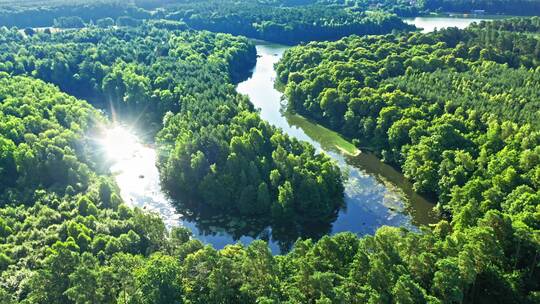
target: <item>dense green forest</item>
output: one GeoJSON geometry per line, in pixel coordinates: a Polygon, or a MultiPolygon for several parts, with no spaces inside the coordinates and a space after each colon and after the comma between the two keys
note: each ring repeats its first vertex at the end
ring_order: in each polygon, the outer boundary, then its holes
{"type": "MultiPolygon", "coordinates": [[[[481,22],[478,24],[472,24],[471,27],[476,28],[481,28],[490,31],[515,32],[519,32],[525,34],[533,35],[537,35],[540,31],[540,17],[536,16],[535,17],[525,18],[514,18],[506,19],[494,20],[490,22],[481,22]]],[[[538,49],[535,49],[535,55],[538,55],[538,49]]]]}
{"type": "MultiPolygon", "coordinates": [[[[86,152],[93,142],[85,133],[98,131],[105,118],[86,103],[60,92],[56,87],[25,76],[11,76],[1,73],[2,169],[42,173],[34,176],[21,175],[16,181],[28,186],[11,189],[8,197],[25,199],[19,188],[32,195],[26,204],[4,203],[1,209],[0,298],[2,303],[312,303],[424,303],[447,303],[464,302],[487,303],[537,303],[538,293],[529,293],[538,289],[538,236],[526,219],[520,220],[517,212],[490,210],[474,225],[452,225],[442,220],[435,228],[419,233],[411,233],[399,228],[380,228],[375,235],[361,238],[349,233],[326,237],[317,242],[299,241],[289,254],[273,257],[264,242],[258,240],[247,247],[234,245],[218,251],[195,240],[183,229],[166,230],[158,216],[126,207],[119,199],[115,185],[105,176],[99,174],[94,159],[86,152]],[[28,171],[26,164],[54,165],[54,170],[28,171]],[[59,182],[49,186],[50,177],[41,175],[46,172],[57,174],[59,182]],[[70,167],[84,173],[69,179],[70,167]]],[[[533,197],[525,191],[515,201],[526,199],[532,204],[533,197]]]]}
{"type": "Polygon", "coordinates": [[[339,170],[328,157],[316,153],[312,147],[290,138],[259,118],[246,98],[236,93],[232,82],[252,66],[255,55],[254,47],[248,40],[225,34],[212,34],[208,32],[179,31],[162,29],[162,22],[151,22],[143,26],[119,30],[94,28],[77,31],[65,31],[53,34],[42,33],[26,36],[14,30],[2,32],[3,45],[0,52],[3,64],[2,69],[9,73],[30,75],[58,85],[64,91],[79,97],[85,97],[96,105],[113,113],[117,119],[132,120],[160,131],[157,138],[160,155],[158,163],[164,188],[182,209],[195,213],[229,214],[236,216],[257,216],[264,224],[295,226],[309,236],[313,236],[303,226],[318,224],[325,226],[332,222],[343,203],[343,187],[339,170]]]}
{"type": "Polygon", "coordinates": [[[450,29],[428,34],[412,34],[345,38],[335,42],[316,42],[293,48],[287,52],[277,68],[280,81],[286,84],[285,93],[289,102],[289,110],[312,118],[344,134],[360,146],[374,150],[386,161],[401,169],[414,183],[414,188],[437,198],[439,212],[450,221],[455,231],[478,226],[495,211],[504,215],[512,226],[528,229],[535,235],[535,262],[526,267],[531,274],[538,270],[537,257],[540,247],[538,242],[539,210],[540,135],[538,93],[539,82],[540,42],[536,37],[538,18],[530,20],[515,19],[490,23],[484,22],[464,30],[450,29]]]}
{"type": "MultiPolygon", "coordinates": [[[[353,33],[388,33],[395,29],[408,29],[390,12],[415,15],[409,1],[345,1],[264,0],[222,10],[232,3],[157,0],[115,1],[1,1],[0,25],[37,26],[54,24],[65,31],[0,28],[0,303],[492,303],[540,303],[540,134],[539,115],[540,59],[539,18],[515,19],[479,23],[463,31],[453,28],[428,34],[396,32],[381,36],[350,36],[334,42],[313,42],[290,49],[276,68],[288,102],[288,110],[308,117],[343,134],[360,147],[371,149],[413,181],[415,190],[435,197],[441,218],[438,224],[411,232],[403,228],[380,227],[375,234],[360,237],[352,233],[325,235],[343,204],[342,173],[330,158],[263,121],[245,96],[237,94],[234,84],[246,77],[256,61],[255,44],[246,38],[192,29],[210,29],[287,42],[338,38],[353,33]],[[193,238],[186,228],[167,229],[158,215],[125,205],[96,140],[115,121],[140,124],[155,140],[162,185],[177,207],[195,218],[210,215],[256,219],[275,233],[290,225],[299,239],[288,253],[273,256],[265,241],[255,241],[248,246],[230,245],[219,251],[193,238]]],[[[428,1],[417,1],[418,11],[440,10],[443,4],[427,8],[428,1]]],[[[288,248],[291,238],[280,244],[288,248]]]]}
{"type": "MultiPolygon", "coordinates": [[[[445,163],[443,150],[470,149],[469,156],[482,155],[483,139],[479,139],[478,132],[487,131],[495,125],[513,123],[515,127],[530,126],[532,132],[538,129],[538,105],[535,101],[537,97],[538,72],[536,68],[540,60],[540,43],[533,35],[493,29],[493,25],[485,22],[463,31],[451,29],[429,34],[392,35],[375,37],[351,37],[332,43],[312,43],[305,47],[299,47],[291,49],[277,68],[281,82],[288,84],[285,91],[289,101],[289,109],[309,116],[377,151],[389,162],[401,167],[416,183],[417,190],[439,195],[446,193],[451,189],[437,184],[437,180],[445,180],[446,172],[438,172],[432,165],[426,166],[423,162],[445,163]],[[446,147],[425,146],[430,149],[443,149],[438,152],[416,151],[415,147],[424,146],[422,137],[435,136],[440,126],[449,123],[461,131],[455,136],[445,137],[444,144],[455,137],[455,143],[446,147]],[[419,171],[417,166],[431,168],[432,173],[419,171]],[[421,162],[415,152],[424,155],[421,162]],[[440,159],[424,159],[430,155],[440,159]]],[[[425,142],[434,142],[432,138],[425,142]]]]}
{"type": "Polygon", "coordinates": [[[42,0],[15,1],[11,0],[0,0],[0,25],[24,27],[45,27],[55,25],[63,27],[77,27],[72,23],[63,23],[61,19],[76,19],[87,24],[97,24],[110,17],[117,25],[133,25],[147,19],[171,19],[175,21],[184,21],[194,28],[249,36],[249,37],[290,44],[315,40],[335,40],[343,36],[353,34],[380,34],[389,33],[395,30],[408,30],[409,26],[395,16],[412,17],[438,13],[470,13],[476,10],[484,11],[489,14],[524,15],[540,15],[540,1],[534,0],[391,0],[246,0],[239,1],[227,0],[208,0],[204,1],[182,0],[134,0],[130,1],[108,0],[75,1],[69,0],[46,1],[42,0]]]}
{"type": "Polygon", "coordinates": [[[403,17],[412,17],[420,15],[447,13],[462,13],[467,14],[471,13],[490,14],[498,14],[515,15],[532,16],[540,14],[540,1],[536,0],[317,0],[317,3],[321,3],[349,7],[362,10],[368,9],[375,10],[382,10],[393,13],[403,17]]]}
{"type": "Polygon", "coordinates": [[[194,1],[141,1],[129,2],[108,0],[84,2],[54,1],[50,3],[37,1],[21,5],[8,1],[0,2],[0,25],[24,27],[39,27],[54,26],[62,28],[79,28],[87,24],[128,26],[134,26],[147,19],[165,19],[184,22],[192,28],[227,33],[289,44],[295,44],[303,41],[320,40],[334,40],[350,34],[380,34],[389,33],[395,30],[409,30],[414,29],[395,15],[382,11],[352,10],[345,6],[337,5],[320,4],[313,2],[290,6],[287,2],[246,0],[242,1],[222,0],[194,1]]]}
{"type": "Polygon", "coordinates": [[[420,0],[419,3],[422,3],[422,9],[430,11],[457,12],[467,13],[476,10],[481,10],[487,13],[492,14],[524,15],[528,16],[537,15],[540,13],[540,1],[536,0],[420,0]]]}
{"type": "Polygon", "coordinates": [[[0,25],[24,27],[45,27],[54,25],[55,19],[70,17],[78,18],[87,22],[97,22],[97,20],[105,18],[112,18],[116,19],[124,17],[143,19],[151,17],[151,12],[132,5],[125,1],[96,1],[38,1],[9,1],[2,0],[0,3],[0,25]]]}
{"type": "Polygon", "coordinates": [[[316,40],[335,40],[347,35],[384,34],[394,31],[412,30],[413,27],[405,23],[398,17],[411,17],[442,12],[457,12],[468,13],[474,10],[483,10],[491,14],[533,15],[540,13],[540,0],[522,0],[518,3],[506,0],[496,1],[450,1],[428,0],[417,1],[399,0],[357,0],[353,1],[333,0],[301,0],[297,1],[279,0],[245,0],[241,1],[221,0],[194,1],[188,0],[162,0],[118,1],[114,0],[74,1],[40,1],[17,2],[10,0],[1,0],[0,5],[0,25],[23,27],[42,27],[53,26],[63,28],[77,28],[92,24],[102,25],[135,26],[148,19],[165,19],[184,22],[191,28],[240,35],[287,44],[294,44],[316,40]]]}
{"type": "MultiPolygon", "coordinates": [[[[93,156],[94,144],[91,134],[98,133],[101,125],[105,123],[105,118],[85,102],[78,100],[59,91],[56,87],[28,77],[11,77],[3,71],[0,76],[0,127],[1,156],[0,161],[1,198],[0,221],[2,243],[0,248],[1,272],[0,303],[82,303],[86,302],[103,303],[118,298],[123,285],[112,286],[115,277],[121,276],[121,270],[111,268],[111,277],[100,271],[101,288],[92,282],[92,272],[102,262],[118,263],[113,267],[131,267],[129,261],[143,260],[135,254],[148,254],[157,250],[164,242],[165,227],[158,216],[130,209],[121,202],[113,182],[107,177],[97,173],[97,160],[93,156]]],[[[184,239],[186,231],[173,231],[170,237],[187,241],[194,248],[203,246],[184,239]]]]}
{"type": "Polygon", "coordinates": [[[91,159],[88,160],[91,143],[83,140],[85,134],[96,128],[96,125],[104,119],[87,104],[76,100],[52,87],[28,78],[17,77],[11,79],[4,71],[2,75],[1,98],[1,134],[2,150],[0,177],[1,184],[0,195],[4,203],[13,200],[30,200],[36,190],[44,188],[59,193],[75,193],[87,189],[92,178],[91,159]]]}
{"type": "Polygon", "coordinates": [[[166,19],[182,20],[195,29],[203,29],[220,32],[224,32],[288,44],[293,44],[315,40],[334,40],[347,35],[356,34],[360,35],[389,33],[395,30],[408,30],[413,28],[394,15],[379,11],[371,12],[345,9],[341,6],[332,6],[320,4],[312,4],[290,7],[278,6],[253,0],[239,2],[235,1],[211,0],[212,1],[187,2],[173,6],[167,9],[166,19]]]}

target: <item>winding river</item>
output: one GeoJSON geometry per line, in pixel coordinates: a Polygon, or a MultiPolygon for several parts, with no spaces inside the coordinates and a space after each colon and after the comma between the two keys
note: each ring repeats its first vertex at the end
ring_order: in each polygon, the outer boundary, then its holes
{"type": "MultiPolygon", "coordinates": [[[[237,91],[248,96],[254,105],[260,112],[261,117],[291,136],[310,143],[319,151],[328,155],[334,159],[346,175],[345,184],[345,194],[346,208],[340,211],[336,219],[324,233],[332,234],[349,230],[359,235],[373,234],[377,228],[384,225],[404,227],[414,230],[420,225],[436,222],[432,210],[433,204],[413,191],[411,185],[401,174],[391,167],[381,162],[373,154],[360,152],[349,142],[333,131],[297,115],[288,114],[282,110],[285,102],[280,92],[274,88],[275,73],[274,66],[289,47],[257,41],[257,63],[250,78],[238,84],[237,91]]],[[[174,208],[162,191],[159,182],[159,173],[156,167],[156,153],[152,145],[144,144],[137,131],[124,126],[117,126],[108,132],[103,140],[103,144],[113,164],[111,168],[121,192],[122,197],[128,204],[158,213],[163,219],[168,227],[182,226],[191,230],[196,238],[219,249],[229,244],[240,243],[247,244],[258,238],[267,240],[273,252],[278,253],[283,249],[269,227],[261,229],[255,221],[248,222],[217,216],[210,218],[195,218],[174,208]]],[[[466,19],[452,18],[440,20],[436,18],[418,19],[411,22],[427,31],[432,29],[453,26],[462,27],[470,23],[482,19],[466,19]]],[[[289,241],[294,241],[294,233],[289,241]]]]}
{"type": "MultiPolygon", "coordinates": [[[[328,231],[332,234],[345,231],[351,231],[359,235],[372,234],[378,227],[385,225],[405,227],[415,230],[418,225],[431,223],[435,220],[431,213],[433,204],[414,192],[409,182],[398,172],[391,167],[382,163],[371,154],[361,153],[350,143],[336,133],[297,115],[286,114],[282,110],[282,94],[274,88],[275,73],[274,66],[288,47],[260,42],[257,46],[258,60],[251,77],[237,86],[238,92],[249,96],[255,107],[260,109],[260,116],[290,135],[310,143],[319,151],[327,154],[336,160],[347,177],[345,181],[345,194],[346,208],[342,209],[328,231]]],[[[163,219],[168,227],[181,226],[189,228],[197,239],[218,248],[239,242],[246,244],[258,238],[267,239],[274,254],[280,252],[279,240],[273,239],[271,228],[250,232],[250,227],[253,223],[244,223],[229,219],[216,217],[208,219],[191,217],[175,209],[161,190],[159,182],[159,173],[156,167],[156,152],[152,146],[144,144],[136,130],[132,130],[125,126],[117,126],[107,132],[102,143],[112,164],[111,170],[115,177],[123,199],[128,204],[158,213],[163,219]]]]}
{"type": "Polygon", "coordinates": [[[257,46],[258,59],[252,77],[238,85],[237,91],[250,97],[251,102],[260,110],[260,114],[263,119],[280,128],[289,135],[310,143],[318,150],[332,157],[347,175],[345,182],[345,193],[346,209],[341,211],[332,226],[331,233],[351,231],[360,235],[374,233],[377,228],[383,225],[400,226],[412,229],[421,224],[428,224],[435,221],[431,211],[433,204],[412,190],[412,185],[396,170],[378,160],[373,154],[359,152],[353,144],[342,138],[339,134],[298,115],[292,115],[283,111],[285,101],[282,100],[282,94],[273,87],[276,75],[274,67],[288,47],[269,43],[259,42],[257,46]]]}

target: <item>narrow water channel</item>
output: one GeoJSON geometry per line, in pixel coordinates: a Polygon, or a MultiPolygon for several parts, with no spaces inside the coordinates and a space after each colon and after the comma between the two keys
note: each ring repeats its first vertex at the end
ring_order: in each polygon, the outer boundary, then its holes
{"type": "Polygon", "coordinates": [[[411,185],[401,174],[391,167],[381,162],[373,155],[360,152],[349,142],[342,138],[339,134],[298,115],[292,115],[283,111],[285,101],[282,100],[282,94],[274,88],[276,75],[274,67],[288,47],[279,45],[260,42],[257,46],[258,59],[252,77],[238,85],[237,91],[250,97],[251,102],[260,110],[260,114],[263,119],[280,128],[289,135],[310,143],[320,151],[326,153],[339,163],[342,171],[346,173],[348,177],[345,181],[345,193],[346,209],[342,210],[337,219],[333,224],[331,232],[336,233],[344,231],[351,231],[360,235],[374,233],[377,228],[383,225],[400,226],[413,229],[420,224],[428,224],[435,221],[432,211],[433,204],[414,192],[411,185]]]}
{"type": "MultiPolygon", "coordinates": [[[[433,205],[422,197],[414,193],[410,183],[398,172],[391,167],[382,163],[371,154],[361,153],[350,143],[334,132],[297,115],[290,115],[282,111],[282,94],[274,88],[275,73],[274,66],[288,47],[274,44],[259,43],[257,47],[258,59],[251,78],[237,85],[237,92],[248,95],[255,106],[260,109],[261,117],[291,136],[309,142],[320,151],[328,154],[338,163],[347,177],[345,181],[345,194],[346,208],[342,210],[328,232],[332,234],[349,230],[359,235],[372,234],[382,225],[398,226],[416,230],[417,225],[435,222],[431,212],[433,205]]],[[[219,249],[227,245],[239,242],[247,244],[256,239],[261,238],[267,240],[274,253],[280,253],[280,244],[294,241],[296,237],[292,232],[289,240],[275,239],[270,228],[261,227],[255,221],[249,222],[215,216],[211,218],[196,218],[175,209],[161,189],[159,181],[159,173],[156,167],[156,150],[150,145],[144,144],[136,130],[132,130],[127,126],[117,126],[107,132],[102,143],[112,164],[111,170],[121,191],[122,199],[130,205],[158,213],[163,219],[168,227],[182,226],[191,230],[196,238],[219,249]]]]}

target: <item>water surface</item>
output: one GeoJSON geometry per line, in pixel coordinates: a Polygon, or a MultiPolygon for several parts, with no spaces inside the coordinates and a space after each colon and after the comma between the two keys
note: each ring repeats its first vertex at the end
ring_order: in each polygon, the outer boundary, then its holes
{"type": "MultiPolygon", "coordinates": [[[[146,144],[143,138],[145,137],[139,129],[125,124],[117,124],[104,131],[98,141],[103,150],[102,153],[111,165],[110,170],[116,181],[122,198],[126,204],[159,214],[168,228],[181,226],[190,229],[196,238],[207,244],[212,244],[215,248],[219,249],[229,244],[242,243],[247,244],[257,238],[265,238],[268,232],[261,233],[261,231],[251,232],[247,223],[239,223],[223,217],[215,218],[194,218],[187,212],[176,209],[170,200],[162,190],[160,184],[159,172],[156,166],[157,157],[156,150],[152,145],[146,144]]],[[[278,244],[270,242],[272,251],[278,253],[280,249],[278,244]]],[[[252,225],[256,227],[255,221],[252,225]]]]}
{"type": "Polygon", "coordinates": [[[463,29],[473,23],[478,23],[481,21],[486,21],[490,20],[504,18],[502,17],[492,17],[488,16],[472,17],[454,16],[456,17],[448,16],[444,17],[426,16],[427,17],[405,18],[402,20],[405,22],[414,25],[418,28],[422,29],[422,32],[426,33],[434,31],[436,29],[442,29],[450,27],[456,27],[460,29],[463,29]]]}

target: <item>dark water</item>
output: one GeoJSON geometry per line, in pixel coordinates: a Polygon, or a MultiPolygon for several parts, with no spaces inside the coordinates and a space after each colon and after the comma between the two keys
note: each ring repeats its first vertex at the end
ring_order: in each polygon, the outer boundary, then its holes
{"type": "Polygon", "coordinates": [[[288,47],[269,44],[258,44],[257,49],[259,57],[252,77],[238,85],[237,91],[249,96],[254,105],[259,108],[262,118],[268,121],[290,135],[310,143],[320,151],[326,153],[336,160],[347,177],[345,181],[345,196],[346,208],[340,211],[335,220],[311,227],[277,227],[273,230],[266,224],[258,221],[227,217],[220,215],[202,215],[174,208],[159,186],[159,173],[156,167],[156,152],[152,146],[145,145],[137,135],[137,131],[124,126],[118,126],[110,130],[103,140],[103,144],[113,163],[112,171],[121,190],[122,197],[127,204],[156,212],[163,218],[168,227],[181,226],[189,228],[197,239],[218,248],[239,242],[247,244],[256,239],[264,239],[268,241],[273,252],[278,253],[292,244],[300,235],[315,236],[346,231],[351,231],[359,235],[372,234],[379,227],[383,225],[406,227],[414,230],[419,224],[427,224],[435,222],[431,212],[433,205],[425,199],[412,191],[411,184],[398,172],[391,167],[382,163],[371,154],[361,153],[354,146],[336,133],[297,115],[284,114],[281,110],[281,93],[274,89],[275,72],[273,67],[288,47]]]}

